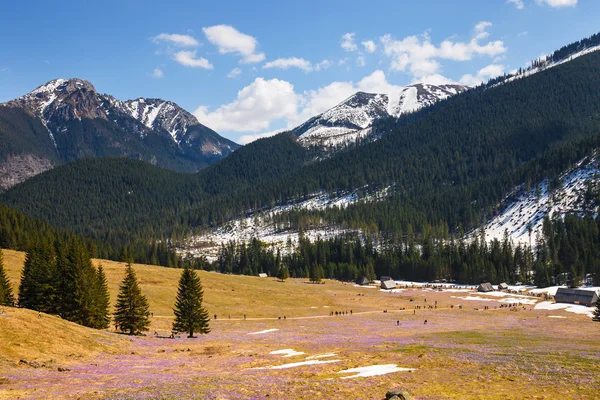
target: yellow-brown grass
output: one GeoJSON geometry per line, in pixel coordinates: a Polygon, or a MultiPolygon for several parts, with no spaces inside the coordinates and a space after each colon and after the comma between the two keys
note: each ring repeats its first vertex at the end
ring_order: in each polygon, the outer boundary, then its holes
{"type": "MultiPolygon", "coordinates": [[[[274,278],[263,278],[247,276],[227,275],[212,272],[198,271],[205,293],[204,303],[211,316],[217,314],[219,318],[242,319],[244,314],[249,318],[267,318],[327,315],[331,311],[362,311],[395,308],[399,305],[391,296],[384,296],[376,289],[361,289],[360,293],[365,296],[358,296],[357,289],[351,284],[345,284],[335,281],[327,281],[323,284],[310,284],[304,279],[290,279],[285,282],[280,282],[274,278]]],[[[151,329],[167,329],[173,317],[173,309],[181,270],[149,265],[133,264],[139,283],[150,304],[150,310],[154,315],[151,329]]],[[[112,305],[114,305],[120,284],[125,272],[126,264],[107,260],[92,260],[95,266],[102,265],[107,277],[112,305]]],[[[24,253],[4,249],[5,261],[5,268],[16,293],[25,257],[24,253]]]]}
{"type": "MultiPolygon", "coordinates": [[[[558,393],[569,398],[596,399],[600,385],[600,345],[597,340],[597,325],[589,317],[556,310],[535,310],[531,305],[502,309],[498,301],[469,301],[457,298],[458,293],[415,289],[392,294],[329,281],[322,285],[311,285],[299,279],[281,283],[271,278],[231,276],[199,271],[205,291],[205,304],[211,314],[219,314],[219,320],[211,322],[211,334],[194,339],[180,338],[173,340],[150,336],[132,339],[106,331],[96,331],[28,310],[3,308],[6,313],[0,316],[0,356],[0,398],[84,398],[89,399],[126,398],[265,398],[344,398],[381,399],[388,389],[400,386],[418,398],[491,399],[551,398],[558,393]],[[417,370],[366,378],[342,380],[338,371],[350,368],[391,363],[417,370]],[[336,363],[287,369],[252,369],[301,361],[307,357],[331,352],[337,355],[322,360],[339,359],[336,363]],[[46,363],[53,359],[52,366],[72,366],[68,372],[13,365],[21,358],[46,363]],[[306,353],[289,359],[269,353],[288,347],[306,353]],[[354,315],[304,319],[294,317],[324,316],[336,311],[354,310],[354,315]],[[547,316],[557,314],[567,319],[552,319],[547,316]],[[250,334],[266,330],[272,332],[258,335],[250,334]],[[449,307],[462,302],[463,308],[449,307]]],[[[147,295],[153,314],[151,329],[165,335],[169,330],[180,271],[153,266],[134,265],[142,290],[147,295]]],[[[125,269],[124,263],[94,260],[94,264],[102,263],[106,271],[113,304],[125,269]]],[[[6,250],[5,265],[16,291],[24,254],[6,250]]]]}
{"type": "Polygon", "coordinates": [[[127,345],[126,337],[84,327],[57,317],[38,313],[34,311],[9,307],[0,307],[0,353],[2,357],[1,361],[16,362],[20,360],[33,361],[50,365],[57,363],[61,365],[82,358],[87,358],[100,352],[107,353],[118,353],[127,345]]]}

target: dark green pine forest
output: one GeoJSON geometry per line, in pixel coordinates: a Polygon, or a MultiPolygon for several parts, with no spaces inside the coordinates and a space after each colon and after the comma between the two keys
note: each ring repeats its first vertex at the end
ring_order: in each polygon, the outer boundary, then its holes
{"type": "MultiPolygon", "coordinates": [[[[468,282],[498,276],[515,282],[527,277],[511,275],[509,265],[499,268],[496,262],[483,262],[485,273],[464,271],[461,265],[472,261],[461,256],[455,265],[454,253],[462,251],[456,238],[452,245],[441,245],[476,227],[501,210],[505,196],[517,185],[530,187],[545,179],[556,180],[560,173],[600,147],[600,52],[595,52],[524,78],[508,81],[509,76],[497,79],[420,111],[397,119],[380,120],[374,128],[380,140],[349,147],[332,155],[301,147],[293,135],[286,133],[251,143],[196,174],[180,174],[164,170],[143,162],[116,158],[81,159],[36,176],[1,195],[0,201],[8,206],[57,228],[102,243],[98,252],[104,256],[134,255],[176,267],[178,260],[168,257],[168,248],[190,233],[225,223],[232,219],[278,205],[301,200],[318,191],[335,193],[367,187],[373,189],[391,186],[391,195],[383,201],[359,203],[343,209],[295,212],[277,216],[277,224],[301,229],[306,223],[333,224],[360,229],[384,239],[390,247],[385,255],[401,253],[384,262],[383,255],[373,258],[368,271],[347,258],[294,263],[293,259],[284,260],[276,255],[265,256],[263,268],[275,273],[275,266],[287,265],[292,276],[301,276],[315,264],[324,269],[322,275],[349,278],[354,272],[329,271],[329,264],[344,264],[370,275],[405,265],[401,270],[390,271],[394,276],[468,278],[468,282]],[[412,254],[406,244],[413,240],[421,255],[412,254]],[[433,247],[431,252],[426,252],[429,240],[433,247]]],[[[596,35],[556,51],[547,61],[560,61],[573,52],[600,43],[600,36],[596,35]]],[[[547,277],[571,271],[571,264],[552,254],[552,268],[547,277]]],[[[594,256],[583,256],[583,248],[576,254],[587,264],[575,266],[576,275],[584,277],[594,256]]],[[[547,244],[528,250],[536,260],[547,256],[534,254],[554,241],[559,231],[546,237],[547,244]]],[[[258,272],[243,263],[242,267],[234,268],[233,260],[224,270],[243,273],[258,272]]],[[[494,250],[481,242],[473,254],[492,254],[494,250]]],[[[581,220],[590,227],[596,222],[581,220]]],[[[511,248],[513,258],[519,248],[511,248]]]]}

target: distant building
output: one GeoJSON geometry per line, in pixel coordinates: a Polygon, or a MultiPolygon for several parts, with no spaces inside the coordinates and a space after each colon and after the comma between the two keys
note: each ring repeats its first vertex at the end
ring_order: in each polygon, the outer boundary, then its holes
{"type": "Polygon", "coordinates": [[[394,280],[389,276],[381,276],[380,279],[381,283],[382,282],[390,280],[394,280]]]}
{"type": "Polygon", "coordinates": [[[556,303],[564,303],[579,304],[588,306],[593,306],[598,300],[598,293],[594,290],[588,290],[568,288],[558,288],[558,289],[554,297],[556,303]]]}
{"type": "Polygon", "coordinates": [[[507,284],[503,282],[498,285],[498,290],[508,290],[508,286],[507,284]]]}
{"type": "Polygon", "coordinates": [[[477,291],[480,292],[490,292],[494,291],[494,289],[490,282],[486,283],[482,283],[478,286],[477,291]]]}
{"type": "Polygon", "coordinates": [[[362,286],[369,285],[369,280],[364,276],[358,277],[355,283],[362,286]]]}
{"type": "Polygon", "coordinates": [[[260,273],[257,275],[261,278],[265,278],[269,276],[265,273],[260,273]]]}
{"type": "Polygon", "coordinates": [[[396,287],[396,282],[393,280],[390,279],[383,281],[382,279],[381,284],[381,289],[385,290],[389,290],[397,288],[396,287]]]}

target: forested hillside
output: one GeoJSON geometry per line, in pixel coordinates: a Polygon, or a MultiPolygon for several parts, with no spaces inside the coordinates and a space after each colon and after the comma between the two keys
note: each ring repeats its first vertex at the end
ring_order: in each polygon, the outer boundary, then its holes
{"type": "MultiPolygon", "coordinates": [[[[153,166],[145,162],[120,158],[101,158],[77,160],[32,178],[2,195],[2,201],[28,215],[35,216],[59,228],[106,241],[115,247],[120,247],[140,238],[155,239],[177,236],[189,218],[189,210],[195,205],[203,203],[215,211],[203,217],[214,222],[228,220],[236,215],[225,206],[229,204],[238,204],[244,198],[234,197],[227,199],[227,195],[237,193],[244,188],[255,188],[266,187],[270,181],[283,174],[301,168],[304,164],[306,151],[288,135],[281,135],[275,138],[260,140],[242,148],[217,164],[206,169],[199,174],[181,174],[153,166]]],[[[243,202],[242,207],[251,208],[255,204],[243,202]]]]}
{"type": "Polygon", "coordinates": [[[500,199],[518,183],[531,183],[556,175],[600,145],[600,99],[597,95],[600,88],[600,52],[595,52],[531,76],[495,86],[482,86],[440,102],[422,111],[396,119],[381,120],[374,127],[384,136],[376,142],[345,150],[325,160],[318,161],[286,134],[258,141],[242,148],[220,162],[194,175],[181,175],[165,172],[144,163],[118,160],[83,160],[43,174],[16,187],[1,197],[2,202],[59,227],[119,244],[141,237],[181,237],[194,228],[215,225],[257,209],[268,208],[321,190],[332,191],[357,188],[365,185],[392,186],[392,194],[386,201],[354,205],[342,210],[318,211],[324,221],[355,226],[376,225],[381,232],[424,232],[428,225],[445,225],[452,232],[477,226],[495,211],[500,199]]]}

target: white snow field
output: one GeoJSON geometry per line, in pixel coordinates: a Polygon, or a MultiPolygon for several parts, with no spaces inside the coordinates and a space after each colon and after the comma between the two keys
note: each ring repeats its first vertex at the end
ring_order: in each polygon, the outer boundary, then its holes
{"type": "Polygon", "coordinates": [[[284,357],[291,357],[306,354],[303,352],[299,352],[292,349],[281,349],[283,350],[278,350],[270,352],[269,354],[274,355],[281,355],[284,357]]]}
{"type": "Polygon", "coordinates": [[[257,369],[261,370],[268,369],[276,370],[281,369],[285,369],[299,367],[309,365],[327,364],[332,363],[340,362],[342,360],[308,360],[304,361],[274,366],[261,367],[253,368],[251,369],[257,369]]]}
{"type": "Polygon", "coordinates": [[[573,313],[586,315],[592,318],[595,307],[588,307],[584,305],[569,304],[563,303],[555,303],[547,301],[544,301],[537,304],[533,309],[544,310],[559,310],[561,309],[573,313]]]}
{"type": "Polygon", "coordinates": [[[403,368],[399,367],[395,364],[385,364],[381,365],[376,365],[361,367],[353,368],[337,372],[341,374],[353,373],[355,375],[345,376],[340,379],[345,379],[383,375],[396,372],[405,371],[413,371],[416,369],[408,368],[403,368]]]}
{"type": "Polygon", "coordinates": [[[271,329],[269,329],[261,331],[256,332],[248,333],[248,335],[255,335],[268,333],[277,331],[280,329],[273,328],[271,329]]]}

